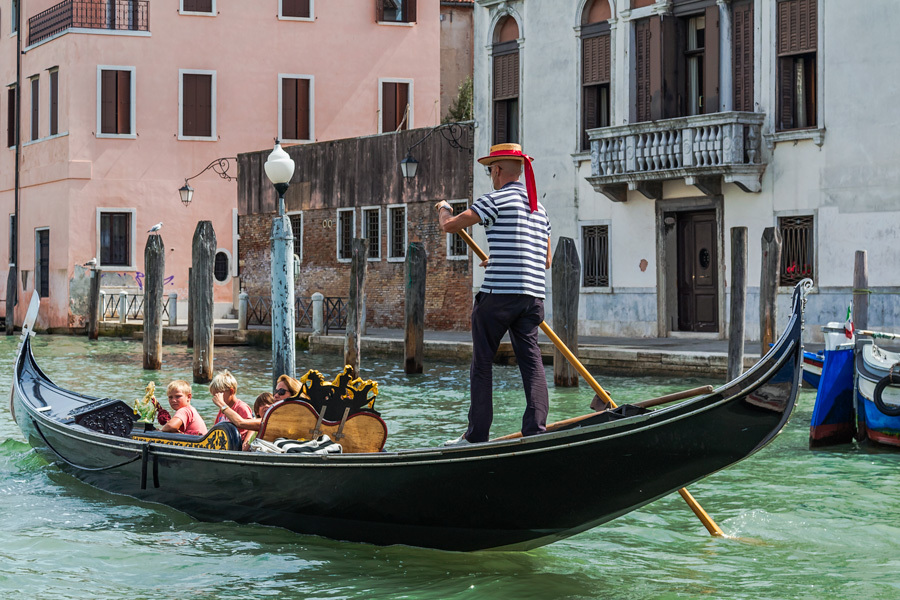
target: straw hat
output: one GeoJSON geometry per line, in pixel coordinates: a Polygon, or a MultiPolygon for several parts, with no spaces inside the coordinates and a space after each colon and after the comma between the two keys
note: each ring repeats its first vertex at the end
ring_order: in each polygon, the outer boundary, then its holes
{"type": "Polygon", "coordinates": [[[523,161],[523,158],[528,158],[530,162],[534,159],[522,153],[522,148],[519,144],[511,143],[504,143],[491,146],[489,155],[478,159],[478,162],[484,165],[490,165],[497,161],[508,160],[523,161]]]}

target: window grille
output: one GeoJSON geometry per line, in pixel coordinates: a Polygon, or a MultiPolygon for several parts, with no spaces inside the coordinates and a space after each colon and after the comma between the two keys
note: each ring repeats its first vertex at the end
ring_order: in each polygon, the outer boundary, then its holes
{"type": "Polygon", "coordinates": [[[339,219],[339,258],[348,260],[352,258],[353,218],[354,214],[352,211],[343,211],[339,213],[338,221],[339,219]]]}
{"type": "Polygon", "coordinates": [[[227,280],[229,273],[229,260],[227,254],[223,252],[219,252],[215,255],[214,264],[214,277],[219,282],[223,282],[227,280]]]}
{"type": "Polygon", "coordinates": [[[380,209],[369,209],[364,211],[364,219],[365,235],[368,240],[368,258],[372,259],[376,259],[380,258],[380,209]]]}
{"type": "Polygon", "coordinates": [[[292,214],[294,215],[289,215],[293,239],[293,252],[302,258],[302,225],[303,223],[302,214],[292,214]]]}
{"type": "Polygon", "coordinates": [[[608,225],[582,226],[582,236],[583,246],[582,250],[583,260],[583,287],[609,287],[609,260],[608,225]]]}
{"type": "MultiPolygon", "coordinates": [[[[458,233],[450,234],[449,256],[453,257],[466,256],[467,254],[467,246],[462,237],[458,233]]],[[[466,202],[458,202],[456,203],[450,203],[453,210],[452,213],[454,217],[464,212],[468,207],[466,202]]]]}
{"type": "Polygon", "coordinates": [[[401,258],[405,256],[406,236],[406,212],[405,207],[394,207],[389,209],[390,213],[390,225],[391,229],[390,248],[389,258],[401,258]]]}
{"type": "Polygon", "coordinates": [[[782,240],[782,249],[779,279],[779,286],[792,286],[804,278],[814,278],[814,216],[810,216],[784,217],[779,217],[778,222],[782,240]]]}

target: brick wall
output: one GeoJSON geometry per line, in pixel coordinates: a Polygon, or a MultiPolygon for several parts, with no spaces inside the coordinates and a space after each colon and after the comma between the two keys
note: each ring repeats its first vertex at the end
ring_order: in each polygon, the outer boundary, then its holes
{"type": "MultiPolygon", "coordinates": [[[[427,255],[427,263],[425,328],[433,330],[469,330],[472,302],[471,252],[468,260],[448,260],[446,237],[439,229],[434,208],[435,201],[407,203],[407,242],[424,242],[427,255]]],[[[350,264],[337,260],[337,212],[335,208],[303,210],[302,255],[300,276],[296,282],[296,295],[307,298],[317,291],[326,296],[349,297],[350,264]]],[[[403,328],[405,317],[405,262],[388,262],[388,224],[387,211],[381,207],[381,259],[367,263],[366,294],[366,325],[375,328],[403,328]]],[[[251,296],[270,296],[270,268],[271,228],[274,214],[247,214],[239,217],[239,262],[242,287],[251,296]]],[[[362,210],[355,208],[358,233],[362,222],[362,210]]]]}

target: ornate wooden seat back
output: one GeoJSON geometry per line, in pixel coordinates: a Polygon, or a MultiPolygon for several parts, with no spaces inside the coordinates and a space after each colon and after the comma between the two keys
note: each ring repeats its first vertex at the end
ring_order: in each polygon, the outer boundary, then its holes
{"type": "Polygon", "coordinates": [[[259,438],[265,441],[272,442],[279,438],[303,440],[313,439],[326,433],[332,440],[341,445],[344,453],[378,452],[383,449],[387,436],[387,427],[383,420],[374,412],[362,411],[349,415],[344,422],[321,419],[311,404],[301,400],[288,399],[274,404],[266,413],[260,427],[259,438]]]}
{"type": "Polygon", "coordinates": [[[340,421],[344,416],[345,411],[349,409],[348,416],[361,411],[368,411],[378,415],[374,408],[374,402],[378,392],[378,383],[372,380],[352,379],[352,369],[351,365],[346,365],[343,371],[332,382],[328,382],[322,374],[315,370],[311,370],[301,377],[300,381],[305,399],[314,409],[317,413],[322,414],[324,419],[330,421],[340,421]]]}

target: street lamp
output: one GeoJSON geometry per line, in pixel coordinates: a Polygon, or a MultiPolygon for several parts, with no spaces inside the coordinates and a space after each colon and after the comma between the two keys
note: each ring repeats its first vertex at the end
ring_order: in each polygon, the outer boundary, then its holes
{"type": "Polygon", "coordinates": [[[473,122],[449,122],[436,126],[429,131],[420,139],[408,148],[406,157],[400,161],[400,166],[403,177],[408,180],[414,178],[417,173],[419,162],[412,156],[411,151],[427,139],[436,132],[440,132],[443,138],[448,141],[449,145],[453,148],[458,149],[466,149],[471,151],[472,146],[466,144],[471,140],[464,140],[463,137],[464,132],[470,132],[473,127],[473,122]]]}
{"type": "Polygon", "coordinates": [[[278,214],[273,221],[272,233],[271,288],[272,361],[273,369],[273,388],[280,375],[285,374],[291,377],[295,376],[294,270],[293,234],[289,217],[285,214],[284,195],[288,188],[295,169],[295,164],[277,141],[264,166],[265,173],[279,194],[278,214]]]}
{"type": "Polygon", "coordinates": [[[192,177],[186,178],[183,186],[178,189],[181,201],[185,207],[189,206],[192,200],[194,189],[187,183],[192,179],[198,177],[208,170],[212,169],[221,178],[231,181],[236,178],[227,173],[230,166],[230,161],[237,161],[236,157],[221,157],[215,159],[201,171],[192,177]]]}

